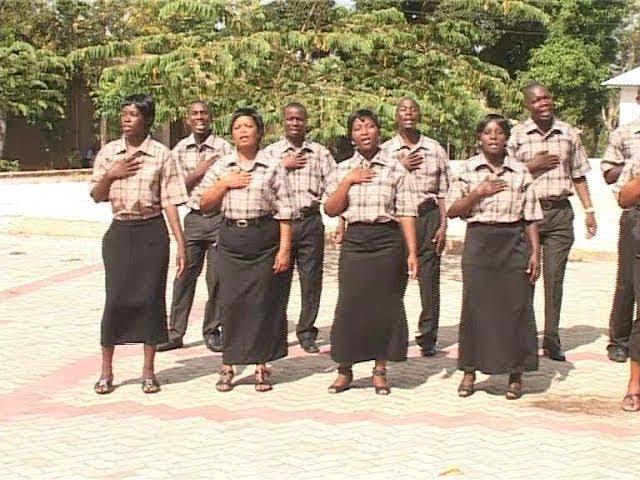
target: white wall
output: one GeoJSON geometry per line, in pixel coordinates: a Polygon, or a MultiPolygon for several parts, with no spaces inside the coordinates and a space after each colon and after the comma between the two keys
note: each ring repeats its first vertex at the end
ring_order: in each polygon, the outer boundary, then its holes
{"type": "Polygon", "coordinates": [[[625,86],[621,87],[619,108],[620,114],[619,125],[623,125],[632,121],[640,117],[640,107],[635,99],[638,88],[637,86],[625,86]]]}

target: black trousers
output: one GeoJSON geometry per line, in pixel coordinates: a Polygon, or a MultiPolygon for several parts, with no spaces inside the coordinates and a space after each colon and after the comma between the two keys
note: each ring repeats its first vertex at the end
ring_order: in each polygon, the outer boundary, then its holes
{"type": "MultiPolygon", "coordinates": [[[[633,208],[628,210],[623,210],[620,217],[618,247],[618,257],[616,281],[609,324],[609,343],[608,348],[619,346],[627,349],[634,319],[634,289],[633,278],[634,272],[633,267],[634,261],[632,228],[631,223],[640,216],[640,210],[633,208]]],[[[640,317],[636,312],[636,318],[640,317]]]]}
{"type": "MultiPolygon", "coordinates": [[[[292,221],[292,259],[297,267],[300,282],[301,296],[301,309],[296,331],[299,341],[317,338],[318,330],[314,325],[319,311],[322,287],[325,234],[325,229],[320,213],[306,218],[292,221]]],[[[293,265],[287,272],[287,302],[291,291],[293,275],[293,265]]]]}
{"type": "Polygon", "coordinates": [[[220,329],[219,279],[215,268],[216,258],[216,244],[222,215],[207,217],[191,212],[184,217],[184,231],[188,264],[186,270],[181,277],[174,279],[173,294],[169,326],[169,339],[174,340],[183,337],[186,333],[189,317],[192,307],[198,278],[204,265],[205,257],[207,261],[206,278],[208,297],[205,308],[202,331],[205,340],[212,334],[220,329]]]}
{"type": "Polygon", "coordinates": [[[419,216],[417,220],[419,273],[418,277],[421,303],[421,312],[418,324],[418,334],[416,338],[417,344],[424,348],[436,345],[438,332],[440,309],[440,279],[441,257],[436,252],[436,245],[432,241],[441,223],[441,215],[435,203],[430,210],[419,216]]]}
{"type": "MultiPolygon", "coordinates": [[[[630,241],[633,261],[632,264],[632,271],[634,291],[634,296],[636,303],[640,303],[640,212],[629,214],[625,220],[626,225],[625,229],[628,233],[630,241]]],[[[629,355],[630,359],[636,362],[640,362],[640,318],[636,318],[632,325],[628,342],[629,355]]]]}
{"type": "Polygon", "coordinates": [[[571,205],[568,200],[543,211],[544,218],[540,225],[540,237],[542,249],[543,276],[544,284],[545,310],[545,326],[542,348],[552,350],[561,348],[559,333],[560,316],[563,292],[563,285],[567,262],[571,248],[574,242],[574,229],[573,225],[574,215],[571,205]]]}

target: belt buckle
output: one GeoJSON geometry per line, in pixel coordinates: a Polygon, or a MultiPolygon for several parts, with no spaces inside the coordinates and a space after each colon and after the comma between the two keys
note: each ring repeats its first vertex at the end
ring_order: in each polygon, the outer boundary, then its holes
{"type": "Polygon", "coordinates": [[[540,200],[540,204],[542,209],[544,210],[548,210],[551,209],[552,205],[552,202],[548,200],[540,200]]]}
{"type": "Polygon", "coordinates": [[[235,220],[236,227],[237,226],[241,228],[246,228],[248,225],[248,221],[245,219],[235,220]]]}

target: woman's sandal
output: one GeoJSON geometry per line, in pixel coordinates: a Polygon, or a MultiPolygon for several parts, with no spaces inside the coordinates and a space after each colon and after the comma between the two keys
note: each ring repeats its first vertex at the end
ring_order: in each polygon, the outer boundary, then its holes
{"type": "Polygon", "coordinates": [[[160,385],[156,378],[147,378],[143,380],[141,386],[143,393],[148,394],[153,394],[157,393],[161,390],[160,385]]]}
{"type": "Polygon", "coordinates": [[[464,398],[471,396],[475,393],[475,381],[476,379],[475,374],[469,375],[465,373],[461,382],[458,388],[458,393],[459,397],[464,398]]]}
{"type": "Polygon", "coordinates": [[[333,394],[337,394],[345,391],[349,389],[353,380],[353,373],[351,367],[346,368],[340,367],[338,369],[338,378],[330,385],[328,389],[328,393],[333,394]]]}
{"type": "Polygon", "coordinates": [[[94,386],[94,391],[96,394],[103,395],[112,393],[115,389],[112,378],[102,378],[97,381],[94,386]]]}
{"type": "Polygon", "coordinates": [[[266,367],[260,367],[255,369],[255,390],[259,392],[266,392],[272,390],[273,386],[271,379],[271,370],[266,367]]]}
{"type": "Polygon", "coordinates": [[[517,381],[509,382],[506,394],[506,399],[510,400],[514,400],[519,399],[522,395],[522,381],[521,380],[517,381]]]}
{"type": "Polygon", "coordinates": [[[635,412],[640,411],[640,394],[626,394],[623,399],[621,405],[622,410],[629,412],[635,412]]]}
{"type": "Polygon", "coordinates": [[[232,367],[222,367],[219,373],[219,379],[215,386],[216,389],[220,392],[228,392],[233,389],[233,385],[234,371],[232,367]]]}
{"type": "Polygon", "coordinates": [[[386,378],[387,368],[373,368],[372,372],[374,381],[374,387],[376,395],[390,395],[391,391],[386,378]],[[376,377],[384,379],[386,385],[378,386],[375,385],[375,379],[376,377]]]}

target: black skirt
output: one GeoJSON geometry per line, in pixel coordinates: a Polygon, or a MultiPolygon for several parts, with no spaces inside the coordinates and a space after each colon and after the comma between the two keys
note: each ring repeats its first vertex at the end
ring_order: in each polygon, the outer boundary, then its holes
{"type": "Polygon", "coordinates": [[[458,364],[460,369],[467,372],[478,371],[487,374],[519,373],[538,370],[537,337],[533,306],[533,287],[526,272],[530,252],[523,223],[499,225],[470,224],[467,228],[462,258],[463,290],[462,310],[459,328],[459,349],[458,364]]]}
{"type": "Polygon", "coordinates": [[[331,356],[334,361],[342,363],[353,363],[370,360],[405,361],[407,356],[408,342],[408,329],[404,303],[404,296],[407,284],[406,250],[402,233],[396,221],[382,224],[353,224],[348,226],[340,254],[339,265],[339,291],[334,320],[331,331],[331,356]]]}
{"type": "Polygon", "coordinates": [[[106,346],[137,343],[152,345],[168,341],[165,293],[169,260],[169,237],[163,216],[158,216],[148,220],[130,221],[114,220],[103,238],[103,259],[105,270],[106,298],[101,327],[101,345],[106,346]]]}
{"type": "Polygon", "coordinates": [[[245,227],[227,225],[224,220],[219,233],[218,268],[220,283],[221,321],[223,332],[223,364],[261,364],[287,356],[287,323],[286,314],[287,292],[287,274],[274,274],[273,267],[279,244],[279,222],[270,218],[245,227]]]}

